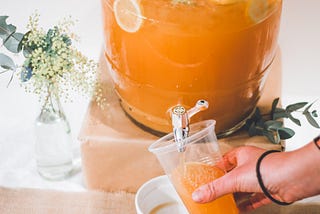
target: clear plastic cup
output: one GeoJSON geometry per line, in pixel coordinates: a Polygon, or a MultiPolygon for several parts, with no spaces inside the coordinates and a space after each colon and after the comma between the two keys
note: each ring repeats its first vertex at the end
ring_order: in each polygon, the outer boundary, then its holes
{"type": "Polygon", "coordinates": [[[215,132],[215,120],[207,120],[190,125],[189,137],[186,138],[184,144],[185,148],[185,152],[179,152],[175,142],[173,132],[159,139],[149,147],[149,150],[156,155],[160,163],[176,190],[189,212],[193,214],[198,213],[230,213],[228,214],[238,213],[238,210],[232,194],[224,196],[212,202],[204,204],[195,203],[192,199],[192,192],[202,185],[210,182],[225,174],[224,166],[219,163],[222,157],[215,132]]]}

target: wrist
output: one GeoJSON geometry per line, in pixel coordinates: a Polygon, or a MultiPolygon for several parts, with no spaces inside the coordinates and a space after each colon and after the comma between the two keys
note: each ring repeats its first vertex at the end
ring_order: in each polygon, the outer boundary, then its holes
{"type": "MultiPolygon", "coordinates": [[[[263,181],[260,170],[261,164],[263,159],[269,155],[273,153],[276,153],[281,151],[274,150],[270,150],[265,152],[258,158],[256,166],[256,174],[259,185],[261,189],[265,196],[273,202],[279,205],[288,205],[292,204],[284,201],[281,201],[275,198],[269,190],[268,190],[263,181]]],[[[274,194],[275,196],[278,194],[274,194]]]]}
{"type": "MultiPolygon", "coordinates": [[[[288,176],[291,176],[286,173],[289,163],[288,152],[279,152],[275,153],[273,152],[264,157],[260,164],[260,173],[263,180],[263,183],[266,189],[267,190],[262,189],[264,194],[271,200],[276,203],[283,205],[286,205],[294,201],[290,198],[286,197],[285,193],[286,193],[285,181],[286,181],[288,176]],[[269,194],[269,197],[266,193],[266,190],[269,194]]],[[[264,156],[262,155],[260,158],[264,156]]],[[[261,183],[260,186],[261,188],[261,183]]]]}
{"type": "Polygon", "coordinates": [[[261,175],[266,187],[273,197],[280,201],[291,202],[315,195],[320,194],[320,187],[319,183],[320,179],[320,165],[316,163],[320,163],[320,152],[314,142],[310,142],[309,144],[297,150],[291,152],[273,153],[266,156],[261,164],[261,175]]]}

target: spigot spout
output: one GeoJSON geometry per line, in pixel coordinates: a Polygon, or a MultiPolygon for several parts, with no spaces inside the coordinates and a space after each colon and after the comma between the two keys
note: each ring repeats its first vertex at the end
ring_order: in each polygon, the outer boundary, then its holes
{"type": "Polygon", "coordinates": [[[171,113],[171,117],[172,121],[174,138],[179,152],[184,152],[185,150],[185,143],[186,145],[185,139],[188,137],[189,133],[189,124],[190,118],[199,112],[207,109],[209,105],[207,101],[203,100],[199,100],[194,107],[190,109],[187,112],[186,110],[183,106],[179,105],[175,106],[172,110],[171,113]]]}
{"type": "Polygon", "coordinates": [[[185,150],[184,143],[184,139],[188,137],[189,129],[189,122],[188,115],[186,110],[183,106],[177,105],[179,106],[174,107],[172,111],[171,118],[172,118],[173,132],[175,141],[179,152],[183,152],[185,150]]]}

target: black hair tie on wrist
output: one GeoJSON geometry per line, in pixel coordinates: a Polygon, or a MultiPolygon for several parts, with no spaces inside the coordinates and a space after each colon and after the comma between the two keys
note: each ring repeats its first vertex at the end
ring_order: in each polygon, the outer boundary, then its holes
{"type": "Polygon", "coordinates": [[[280,205],[284,206],[292,204],[292,203],[283,202],[276,199],[271,196],[271,195],[265,186],[262,180],[262,177],[260,171],[261,161],[269,154],[277,152],[281,152],[277,150],[269,150],[265,152],[264,152],[259,158],[256,165],[256,175],[260,186],[262,190],[266,197],[267,197],[272,201],[277,204],[280,205]]]}
{"type": "Polygon", "coordinates": [[[320,150],[320,145],[318,143],[320,140],[320,135],[317,137],[313,139],[315,140],[313,140],[318,149],[320,150]]]}

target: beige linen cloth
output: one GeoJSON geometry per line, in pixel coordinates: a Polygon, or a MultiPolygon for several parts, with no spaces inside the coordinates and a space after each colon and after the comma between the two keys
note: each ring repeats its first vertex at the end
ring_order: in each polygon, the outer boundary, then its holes
{"type": "Polygon", "coordinates": [[[66,192],[50,190],[30,189],[13,189],[0,187],[0,214],[132,214],[136,213],[134,203],[134,194],[123,192],[111,193],[95,191],[81,192],[66,192]]]}
{"type": "MultiPolygon", "coordinates": [[[[124,192],[110,193],[94,191],[84,192],[65,192],[49,190],[29,189],[17,189],[1,188],[0,186],[0,213],[3,214],[134,214],[136,213],[134,205],[134,194],[124,192]]],[[[311,198],[303,202],[298,202],[289,206],[285,207],[272,204],[257,209],[249,214],[320,214],[320,199],[319,198],[311,198]]]]}

